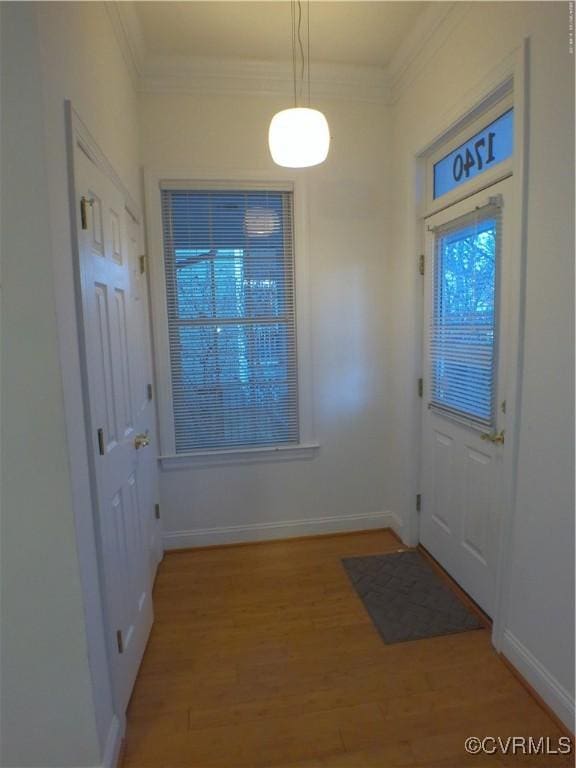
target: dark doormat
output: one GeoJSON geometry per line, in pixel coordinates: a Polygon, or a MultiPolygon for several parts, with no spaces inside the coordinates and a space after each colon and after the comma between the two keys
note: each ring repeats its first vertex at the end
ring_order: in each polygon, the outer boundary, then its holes
{"type": "Polygon", "coordinates": [[[351,581],[385,643],[389,644],[467,631],[482,628],[482,623],[458,598],[417,550],[381,555],[345,558],[342,562],[351,581]]]}

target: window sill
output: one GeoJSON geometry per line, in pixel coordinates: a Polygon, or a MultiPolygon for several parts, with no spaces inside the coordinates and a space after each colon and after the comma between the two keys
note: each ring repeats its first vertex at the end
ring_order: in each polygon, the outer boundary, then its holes
{"type": "Polygon", "coordinates": [[[168,470],[191,468],[199,468],[226,465],[235,465],[297,460],[306,460],[314,458],[319,451],[320,447],[318,443],[311,442],[292,445],[263,448],[234,449],[218,451],[202,451],[179,454],[159,456],[161,469],[168,470]]]}

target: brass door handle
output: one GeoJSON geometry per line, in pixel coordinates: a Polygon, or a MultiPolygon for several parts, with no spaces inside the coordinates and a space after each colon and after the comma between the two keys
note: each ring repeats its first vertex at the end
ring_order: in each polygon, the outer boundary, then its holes
{"type": "Polygon", "coordinates": [[[491,442],[498,445],[503,445],[505,441],[505,433],[503,429],[500,433],[484,433],[480,435],[482,440],[491,442]]]}
{"type": "Polygon", "coordinates": [[[149,435],[147,430],[147,432],[136,435],[134,439],[134,446],[136,450],[148,446],[150,443],[150,439],[149,435]]]}

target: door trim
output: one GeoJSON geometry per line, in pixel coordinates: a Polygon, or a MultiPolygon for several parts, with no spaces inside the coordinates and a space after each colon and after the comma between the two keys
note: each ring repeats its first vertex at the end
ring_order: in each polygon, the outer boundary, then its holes
{"type": "MultiPolygon", "coordinates": [[[[493,646],[500,652],[503,647],[508,609],[512,535],[516,509],[516,487],[523,359],[523,325],[524,317],[526,238],[527,234],[526,217],[528,172],[528,109],[530,44],[526,36],[520,46],[495,67],[476,88],[469,92],[460,107],[459,114],[449,116],[444,123],[444,128],[415,156],[417,185],[421,196],[415,200],[415,223],[420,251],[424,253],[425,237],[425,218],[433,212],[426,210],[426,171],[430,155],[459,128],[469,123],[471,114],[476,116],[489,107],[508,82],[512,81],[512,105],[515,111],[514,134],[515,149],[512,162],[512,192],[508,215],[511,259],[509,280],[519,287],[510,299],[509,331],[506,343],[511,363],[507,382],[507,450],[504,454],[497,505],[503,511],[498,534],[498,554],[495,578],[496,582],[492,637],[493,646]]],[[[416,430],[416,451],[415,487],[419,493],[422,477],[422,421],[419,408],[416,430]]],[[[421,372],[426,352],[423,348],[423,280],[422,289],[416,310],[419,336],[417,369],[421,372]]],[[[419,518],[415,507],[408,521],[409,544],[419,543],[419,518]]]]}

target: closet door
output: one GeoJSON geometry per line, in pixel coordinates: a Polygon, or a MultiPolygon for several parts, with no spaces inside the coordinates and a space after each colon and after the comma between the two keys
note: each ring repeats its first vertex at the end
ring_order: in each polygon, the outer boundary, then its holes
{"type": "Polygon", "coordinates": [[[149,476],[155,474],[152,409],[146,391],[149,375],[142,350],[149,328],[135,276],[131,228],[122,194],[109,177],[76,146],[74,158],[78,221],[82,308],[89,411],[89,423],[97,498],[97,521],[102,587],[104,592],[109,651],[117,707],[123,712],[127,705],[153,620],[151,590],[151,554],[155,487],[149,476]]]}

